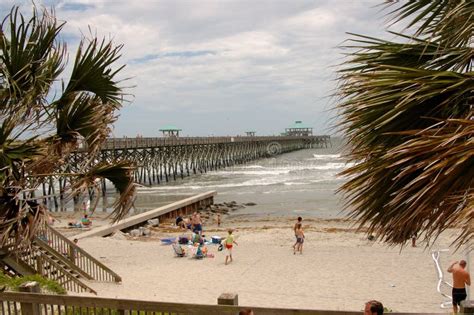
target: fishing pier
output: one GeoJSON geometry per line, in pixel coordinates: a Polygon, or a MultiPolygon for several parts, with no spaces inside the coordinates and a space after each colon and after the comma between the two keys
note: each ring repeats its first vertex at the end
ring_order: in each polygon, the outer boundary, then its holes
{"type": "MultiPolygon", "coordinates": [[[[101,151],[101,158],[106,161],[127,160],[135,162],[137,169],[135,176],[136,182],[147,185],[159,184],[164,181],[166,182],[194,174],[201,173],[251,161],[262,158],[266,158],[293,151],[308,148],[325,148],[331,145],[330,136],[238,136],[234,137],[196,137],[180,138],[176,137],[158,138],[108,138],[101,151]]],[[[74,160],[80,161],[87,148],[83,147],[74,154],[74,160]]]]}
{"type": "MultiPolygon", "coordinates": [[[[100,160],[111,162],[123,160],[133,161],[137,168],[135,175],[135,182],[144,185],[155,185],[195,174],[202,173],[244,163],[261,158],[268,158],[289,152],[309,148],[326,148],[332,145],[330,136],[325,135],[258,136],[216,137],[182,137],[172,136],[164,137],[108,138],[101,147],[100,160]]],[[[50,209],[58,210],[63,207],[63,195],[69,181],[68,177],[54,176],[42,184],[43,195],[50,209]]],[[[72,153],[67,164],[69,169],[75,170],[87,156],[87,147],[85,143],[81,143],[78,150],[72,153]]],[[[105,181],[102,181],[102,190],[105,195],[107,185],[105,181]]],[[[89,191],[90,196],[95,192],[89,191]]]]}

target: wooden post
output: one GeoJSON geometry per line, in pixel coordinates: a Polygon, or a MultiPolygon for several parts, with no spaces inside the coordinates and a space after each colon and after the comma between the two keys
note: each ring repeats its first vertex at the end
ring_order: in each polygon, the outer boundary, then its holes
{"type": "MultiPolygon", "coordinates": [[[[21,307],[21,313],[25,315],[41,315],[40,305],[31,303],[20,303],[21,307]]],[[[31,282],[26,282],[20,285],[19,287],[19,291],[21,292],[36,293],[40,293],[40,288],[38,283],[34,281],[29,281],[31,282]]]]}
{"type": "Polygon", "coordinates": [[[218,305],[226,305],[237,306],[238,304],[238,294],[234,293],[222,293],[218,298],[218,305]]]}
{"type": "Polygon", "coordinates": [[[43,263],[41,255],[37,255],[39,256],[36,256],[36,270],[39,275],[43,276],[43,263]]]}
{"type": "Polygon", "coordinates": [[[465,300],[461,302],[460,313],[463,314],[474,314],[474,300],[465,300]]]}

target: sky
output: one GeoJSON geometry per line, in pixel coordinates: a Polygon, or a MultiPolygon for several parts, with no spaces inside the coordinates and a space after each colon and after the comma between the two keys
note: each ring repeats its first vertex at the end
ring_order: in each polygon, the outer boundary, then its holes
{"type": "MultiPolygon", "coordinates": [[[[249,130],[254,130],[259,135],[278,135],[298,119],[311,126],[316,134],[335,134],[334,125],[338,118],[334,110],[337,81],[336,68],[344,59],[344,50],[340,47],[350,36],[348,32],[383,38],[388,18],[379,5],[383,0],[316,0],[312,1],[290,0],[191,1],[125,0],[35,0],[36,5],[54,7],[57,19],[66,23],[61,35],[68,45],[70,64],[80,39],[84,36],[90,38],[91,34],[110,39],[117,45],[123,44],[122,55],[117,65],[125,64],[120,77],[128,79],[122,83],[129,95],[113,128],[113,137],[141,135],[145,137],[159,136],[161,127],[172,124],[180,128],[183,136],[213,136],[240,135],[249,130]]],[[[9,12],[12,5],[20,5],[24,14],[31,12],[31,1],[1,0],[0,11],[2,18],[9,12]]]]}

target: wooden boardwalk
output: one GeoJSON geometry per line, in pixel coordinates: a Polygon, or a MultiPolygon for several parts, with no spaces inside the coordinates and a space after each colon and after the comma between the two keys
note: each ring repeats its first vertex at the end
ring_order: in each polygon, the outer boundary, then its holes
{"type": "Polygon", "coordinates": [[[80,239],[93,236],[107,236],[118,230],[122,230],[129,229],[133,227],[145,224],[148,220],[158,218],[161,223],[164,219],[175,218],[179,215],[184,216],[189,214],[196,210],[200,207],[209,205],[213,203],[213,198],[218,192],[214,191],[204,193],[200,194],[151,210],[124,219],[111,225],[102,226],[74,236],[74,238],[80,239]]]}

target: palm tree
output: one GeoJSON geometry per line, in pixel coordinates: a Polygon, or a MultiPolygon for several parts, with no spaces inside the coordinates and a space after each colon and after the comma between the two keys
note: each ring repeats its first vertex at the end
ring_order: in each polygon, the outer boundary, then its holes
{"type": "Polygon", "coordinates": [[[0,245],[13,236],[20,241],[27,241],[44,219],[45,209],[41,201],[34,197],[34,192],[49,176],[67,176],[70,181],[67,187],[67,195],[74,196],[89,188],[100,189],[99,179],[108,179],[114,184],[120,195],[114,209],[114,220],[123,217],[132,205],[135,189],[132,177],[133,165],[128,162],[104,163],[97,158],[100,146],[109,134],[111,124],[115,121],[123,98],[123,89],[116,77],[123,66],[114,67],[119,58],[121,46],[115,46],[110,42],[95,38],[88,40],[82,39],[73,61],[72,71],[68,80],[61,80],[62,88],[58,83],[66,64],[66,46],[57,39],[65,23],[58,23],[53,12],[33,10],[32,18],[27,19],[20,13],[18,7],[13,7],[1,24],[0,35],[0,245]],[[87,156],[73,172],[67,166],[68,158],[82,142],[87,144],[87,156]]]}
{"type": "Polygon", "coordinates": [[[348,158],[355,165],[341,173],[349,179],[340,189],[346,198],[349,216],[356,219],[360,227],[368,225],[368,233],[373,234],[391,245],[404,244],[415,232],[423,232],[428,244],[447,228],[454,226],[461,227],[462,232],[454,242],[459,247],[474,237],[474,118],[473,95],[474,87],[473,58],[474,2],[457,0],[420,1],[401,2],[387,1],[384,5],[389,9],[394,23],[402,21],[408,25],[402,33],[389,32],[401,42],[390,41],[354,34],[344,48],[348,50],[347,58],[339,72],[339,101],[336,108],[342,117],[338,126],[343,130],[348,140],[348,158]]]}

